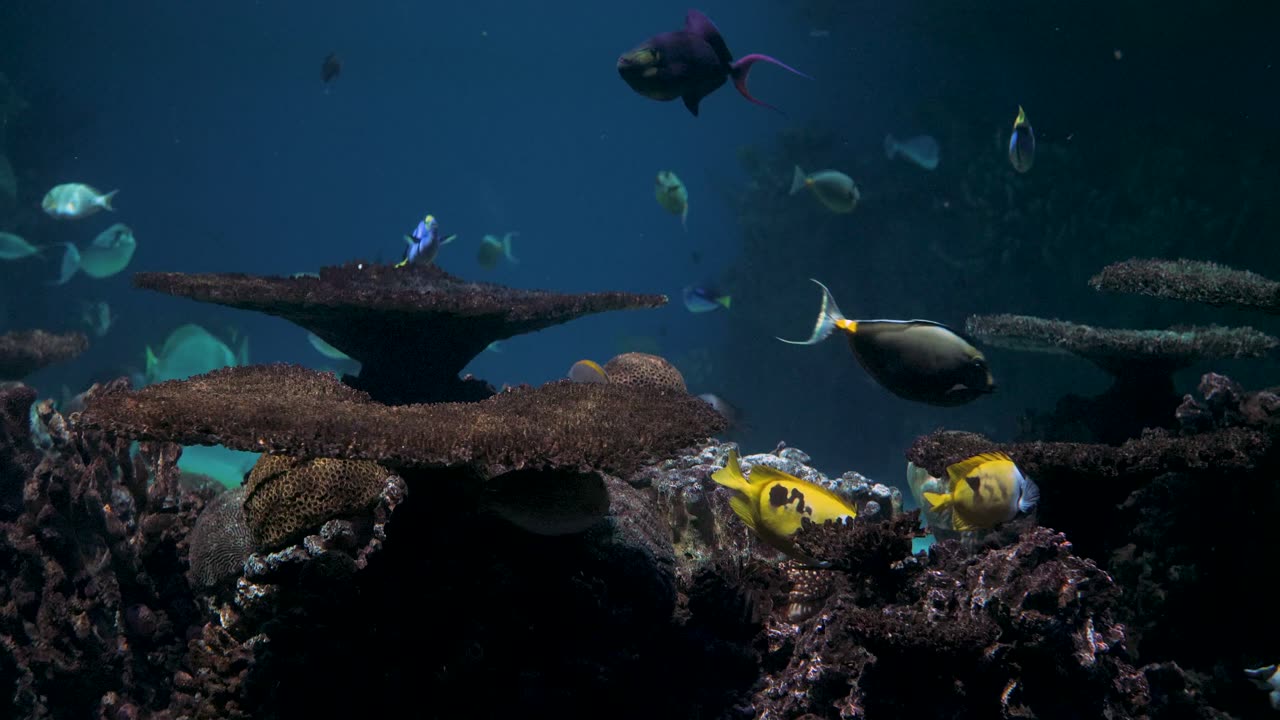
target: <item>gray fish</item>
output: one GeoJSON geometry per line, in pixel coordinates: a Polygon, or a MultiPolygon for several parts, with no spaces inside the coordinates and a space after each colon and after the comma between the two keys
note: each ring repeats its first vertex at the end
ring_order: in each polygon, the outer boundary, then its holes
{"type": "Polygon", "coordinates": [[[0,260],[14,260],[26,258],[41,253],[43,248],[32,245],[23,238],[17,235],[5,232],[0,232],[0,260]]]}
{"type": "Polygon", "coordinates": [[[833,212],[840,213],[852,212],[860,200],[860,192],[850,177],[844,173],[834,170],[823,170],[807,175],[797,164],[793,172],[793,179],[789,194],[794,195],[806,187],[810,188],[821,203],[833,212]]]}
{"type": "Polygon", "coordinates": [[[892,159],[900,155],[921,168],[931,171],[935,169],[939,162],[940,149],[936,139],[928,135],[922,135],[899,141],[890,134],[884,138],[884,147],[887,158],[892,159]]]}
{"type": "Polygon", "coordinates": [[[47,192],[42,201],[42,208],[50,216],[59,219],[77,219],[89,216],[103,209],[113,211],[112,198],[117,194],[118,190],[103,194],[92,187],[81,183],[70,183],[56,186],[47,192]]]}
{"type": "Polygon", "coordinates": [[[128,266],[136,249],[136,241],[131,229],[122,223],[116,223],[99,234],[90,244],[80,251],[80,267],[83,272],[91,277],[100,279],[115,275],[128,266]]]}
{"type": "Polygon", "coordinates": [[[826,286],[813,279],[823,290],[823,300],[812,336],[803,342],[777,338],[789,344],[808,345],[819,343],[838,328],[845,332],[851,349],[859,364],[882,386],[901,398],[941,406],[958,406],[994,391],[995,385],[986,360],[981,352],[945,325],[927,320],[851,320],[844,317],[826,286]]]}

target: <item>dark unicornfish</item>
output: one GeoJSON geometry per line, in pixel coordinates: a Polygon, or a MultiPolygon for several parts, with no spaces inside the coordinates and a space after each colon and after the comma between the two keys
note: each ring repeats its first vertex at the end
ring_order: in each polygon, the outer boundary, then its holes
{"type": "Polygon", "coordinates": [[[753,97],[748,91],[747,80],[750,69],[758,60],[772,63],[802,77],[810,77],[767,55],[751,54],[734,61],[725,41],[712,21],[700,12],[690,9],[687,14],[684,29],[655,35],[619,58],[617,64],[618,72],[632,89],[648,98],[667,102],[680,97],[691,113],[697,117],[700,101],[731,78],[738,91],[749,101],[776,110],[778,109],[753,97]]]}

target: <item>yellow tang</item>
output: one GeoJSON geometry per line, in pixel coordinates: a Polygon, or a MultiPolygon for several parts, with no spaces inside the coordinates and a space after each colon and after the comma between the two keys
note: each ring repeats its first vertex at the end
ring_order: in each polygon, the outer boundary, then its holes
{"type": "Polygon", "coordinates": [[[948,509],[952,509],[952,528],[957,531],[988,529],[1013,519],[1019,512],[1031,512],[1039,502],[1039,489],[1033,481],[1025,477],[1005,453],[983,453],[947,467],[950,491],[946,493],[924,492],[923,496],[931,512],[938,513],[948,509]]]}
{"type": "Polygon", "coordinates": [[[856,518],[857,511],[853,505],[832,491],[766,465],[754,465],[749,479],[744,474],[739,463],[739,455],[737,449],[730,451],[725,467],[712,474],[711,479],[735,492],[730,501],[730,507],[764,542],[796,559],[815,565],[823,564],[801,552],[791,539],[806,517],[818,525],[831,521],[842,522],[856,518]]]}

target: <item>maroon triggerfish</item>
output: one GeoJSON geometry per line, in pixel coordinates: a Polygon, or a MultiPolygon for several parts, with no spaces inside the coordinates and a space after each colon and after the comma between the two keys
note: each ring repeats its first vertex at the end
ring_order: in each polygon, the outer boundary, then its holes
{"type": "Polygon", "coordinates": [[[750,102],[776,110],[777,108],[753,97],[748,91],[747,80],[750,69],[756,62],[763,61],[774,64],[803,77],[809,76],[767,55],[751,54],[734,61],[725,41],[712,21],[697,10],[689,9],[684,29],[655,35],[618,58],[617,67],[621,76],[634,91],[651,99],[666,101],[681,98],[691,113],[697,117],[700,101],[732,78],[736,89],[750,102]]]}

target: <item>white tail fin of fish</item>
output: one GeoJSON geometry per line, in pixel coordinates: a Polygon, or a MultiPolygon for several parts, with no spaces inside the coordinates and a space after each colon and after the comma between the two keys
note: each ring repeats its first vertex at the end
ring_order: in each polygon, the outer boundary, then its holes
{"type": "Polygon", "coordinates": [[[818,317],[812,335],[808,340],[802,341],[788,340],[778,337],[784,343],[799,345],[810,345],[818,343],[828,337],[839,322],[845,319],[828,288],[816,279],[810,279],[823,290],[823,298],[818,317]]]}

